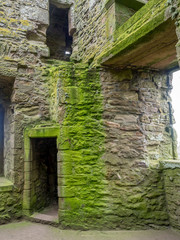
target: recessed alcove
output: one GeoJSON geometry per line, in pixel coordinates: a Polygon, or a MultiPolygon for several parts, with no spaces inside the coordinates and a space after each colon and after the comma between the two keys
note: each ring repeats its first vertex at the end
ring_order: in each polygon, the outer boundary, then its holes
{"type": "Polygon", "coordinates": [[[113,39],[113,35],[117,29],[121,26],[129,19],[141,8],[147,3],[147,0],[107,0],[105,6],[108,14],[107,15],[106,30],[106,34],[109,39],[113,39]]]}
{"type": "Polygon", "coordinates": [[[50,58],[55,59],[67,61],[69,61],[70,56],[72,51],[71,44],[72,46],[72,38],[69,34],[68,23],[68,13],[69,9],[67,8],[59,8],[55,5],[50,3],[49,13],[50,19],[50,24],[48,28],[46,33],[47,39],[46,43],[50,50],[50,58]]]}
{"type": "Polygon", "coordinates": [[[0,176],[4,176],[11,180],[12,180],[12,173],[14,165],[13,154],[13,148],[12,144],[13,134],[12,127],[13,129],[13,118],[14,118],[12,110],[11,102],[11,98],[14,81],[14,78],[2,77],[0,77],[0,83],[1,81],[0,88],[0,176]]]}

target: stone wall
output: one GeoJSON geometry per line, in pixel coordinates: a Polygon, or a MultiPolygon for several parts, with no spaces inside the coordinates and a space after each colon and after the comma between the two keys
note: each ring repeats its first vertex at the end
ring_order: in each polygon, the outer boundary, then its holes
{"type": "Polygon", "coordinates": [[[172,144],[171,127],[169,103],[171,100],[169,95],[172,83],[168,82],[168,76],[165,74],[151,71],[135,70],[110,70],[108,71],[102,72],[101,76],[102,82],[102,88],[104,99],[104,115],[106,130],[108,134],[107,142],[107,146],[106,148],[108,153],[113,156],[117,156],[117,161],[121,162],[121,160],[133,164],[137,161],[142,165],[156,164],[161,159],[173,159],[172,144]]]}
{"type": "Polygon", "coordinates": [[[83,0],[79,0],[81,1],[75,1],[74,6],[74,10],[75,22],[76,32],[73,37],[73,53],[71,57],[73,60],[78,61],[82,61],[82,60],[86,62],[88,61],[92,62],[94,57],[101,49],[103,44],[107,41],[106,38],[106,19],[104,5],[104,1],[94,0],[89,1],[83,0]]]}
{"type": "Polygon", "coordinates": [[[104,134],[102,118],[102,99],[99,75],[99,71],[88,69],[88,65],[57,62],[53,66],[49,65],[43,75],[46,77],[48,90],[51,97],[50,110],[53,120],[59,122],[61,127],[60,134],[60,142],[58,146],[60,152],[60,156],[58,162],[58,169],[59,178],[58,178],[60,203],[59,216],[60,224],[64,227],[69,227],[77,229],[102,228],[105,226],[105,209],[107,200],[106,197],[107,192],[106,185],[106,181],[104,178],[104,163],[101,158],[104,151],[104,134]]]}
{"type": "Polygon", "coordinates": [[[15,218],[20,218],[22,215],[22,210],[20,202],[19,193],[15,193],[15,191],[12,195],[12,191],[9,191],[5,192],[0,192],[0,196],[1,200],[0,205],[0,224],[3,224],[8,222],[15,218]]]}
{"type": "Polygon", "coordinates": [[[16,217],[17,218],[21,217],[22,213],[21,200],[21,196],[18,192],[16,188],[14,188],[12,182],[2,177],[0,179],[0,200],[1,198],[0,205],[0,224],[3,224],[7,222],[11,221],[11,219],[16,217]]]}
{"type": "Polygon", "coordinates": [[[96,0],[92,0],[88,1],[84,0],[74,0],[74,24],[76,31],[73,37],[73,52],[71,58],[74,61],[80,61],[92,63],[95,57],[98,57],[102,50],[107,50],[103,48],[107,42],[107,45],[114,41],[114,34],[118,27],[128,20],[145,2],[133,1],[132,5],[130,1],[124,1],[96,0]]]}
{"type": "MultiPolygon", "coordinates": [[[[48,1],[9,1],[0,0],[0,6],[1,10],[0,49],[1,54],[0,79],[10,79],[13,85],[13,91],[9,94],[7,116],[10,116],[10,123],[6,125],[5,132],[10,133],[5,140],[8,154],[5,170],[6,177],[12,180],[15,187],[1,193],[0,217],[2,221],[22,215],[21,208],[24,179],[24,144],[23,132],[26,127],[32,127],[37,125],[60,124],[61,141],[58,147],[61,156],[58,160],[59,176],[58,181],[60,202],[59,217],[61,226],[81,229],[96,228],[117,229],[115,228],[132,229],[165,226],[169,224],[164,190],[162,169],[149,168],[149,164],[157,166],[160,159],[173,159],[173,146],[170,116],[171,111],[169,94],[170,84],[165,73],[141,70],[89,69],[88,65],[55,61],[47,61],[49,50],[45,44],[46,38],[45,34],[49,22],[48,1]],[[12,148],[12,153],[8,152],[8,148],[12,148]]],[[[103,1],[88,1],[82,0],[75,2],[75,23],[77,30],[74,39],[72,59],[91,63],[96,55],[107,40],[106,12],[103,1]]],[[[2,90],[0,86],[0,105],[2,101],[2,90]]],[[[4,88],[5,84],[0,80],[4,88]]],[[[169,194],[171,189],[169,184],[169,194]]]]}
{"type": "Polygon", "coordinates": [[[48,80],[47,84],[51,98],[50,109],[52,118],[57,122],[62,120],[61,125],[60,162],[61,176],[59,180],[60,200],[61,204],[59,211],[61,225],[76,228],[99,228],[114,229],[118,228],[127,229],[133,229],[165,226],[169,224],[165,198],[162,171],[157,169],[158,159],[172,158],[172,140],[171,131],[167,130],[170,126],[169,107],[167,101],[169,86],[166,75],[153,71],[100,69],[101,86],[98,70],[88,70],[88,66],[70,63],[54,62],[54,66],[49,66],[44,74],[48,80]],[[149,164],[157,167],[152,169],[149,164]],[[103,99],[101,95],[102,88],[103,99]]]}
{"type": "Polygon", "coordinates": [[[180,229],[180,162],[178,161],[162,161],[161,164],[163,170],[164,184],[165,191],[166,197],[166,201],[169,218],[171,226],[175,228],[180,229]]]}
{"type": "Polygon", "coordinates": [[[5,159],[4,170],[4,174],[6,178],[10,179],[16,188],[12,188],[11,191],[1,193],[1,214],[3,221],[9,221],[10,218],[22,215],[22,195],[24,179],[24,151],[23,147],[24,143],[23,138],[23,133],[24,127],[31,123],[42,121],[49,117],[49,113],[48,104],[46,98],[46,91],[43,87],[43,82],[38,76],[38,68],[42,67],[41,58],[49,56],[49,51],[47,47],[44,43],[45,39],[44,35],[48,24],[49,15],[48,10],[48,1],[8,1],[0,0],[0,51],[1,55],[0,66],[0,103],[5,107],[5,140],[4,155],[5,159]],[[36,37],[29,39],[28,40],[29,34],[36,37]]]}
{"type": "Polygon", "coordinates": [[[149,168],[149,164],[154,166],[158,164],[159,159],[168,159],[173,158],[172,149],[172,138],[170,128],[170,121],[168,100],[170,101],[168,93],[171,87],[167,81],[167,76],[161,73],[151,71],[135,70],[117,70],[107,69],[101,72],[101,76],[102,90],[104,98],[104,107],[103,118],[106,132],[105,147],[106,151],[103,157],[106,165],[106,180],[108,180],[108,188],[110,192],[111,204],[109,208],[110,222],[115,224],[116,227],[125,228],[134,228],[146,226],[161,225],[168,224],[168,217],[165,205],[165,198],[163,190],[162,174],[161,171],[149,168]]]}
{"type": "MultiPolygon", "coordinates": [[[[11,146],[7,145],[7,149],[13,149],[13,158],[11,154],[11,160],[8,160],[7,168],[5,166],[5,175],[14,182],[22,186],[23,180],[23,140],[22,133],[24,126],[23,124],[35,121],[40,118],[44,111],[47,117],[47,110],[44,109],[44,105],[46,105],[45,94],[41,89],[41,80],[38,79],[37,67],[42,65],[40,58],[49,55],[48,49],[44,43],[45,39],[43,36],[43,30],[42,28],[48,24],[48,2],[39,2],[33,3],[30,1],[0,1],[1,10],[1,30],[0,41],[1,61],[0,74],[1,78],[6,80],[4,83],[1,81],[3,88],[10,91],[8,103],[6,99],[6,104],[11,104],[11,109],[7,110],[7,112],[13,114],[14,118],[12,122],[11,131],[7,126],[4,131],[11,133],[11,146]],[[27,40],[28,32],[35,33],[40,36],[36,41],[27,40]],[[11,87],[6,87],[5,83],[7,84],[7,79],[13,86],[13,92],[11,87]],[[44,99],[41,98],[43,94],[44,99]],[[15,137],[15,143],[13,140],[15,137]]],[[[7,137],[7,142],[9,142],[9,137],[7,137]]]]}

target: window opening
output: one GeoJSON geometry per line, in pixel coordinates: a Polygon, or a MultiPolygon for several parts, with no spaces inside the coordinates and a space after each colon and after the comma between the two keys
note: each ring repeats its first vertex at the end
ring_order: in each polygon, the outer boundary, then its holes
{"type": "Polygon", "coordinates": [[[0,105],[0,175],[1,177],[4,173],[4,109],[2,105],[0,105]]]}
{"type": "Polygon", "coordinates": [[[172,82],[173,88],[171,94],[172,100],[172,104],[174,112],[175,124],[172,126],[175,128],[177,135],[177,145],[178,159],[180,159],[180,109],[179,105],[180,101],[180,93],[179,95],[180,89],[180,70],[177,71],[173,73],[173,78],[172,82]]]}
{"type": "Polygon", "coordinates": [[[61,60],[68,61],[70,60],[70,56],[72,52],[72,46],[71,48],[72,42],[72,38],[69,34],[68,23],[68,13],[69,9],[65,8],[59,8],[52,4],[50,4],[50,8],[49,12],[50,16],[50,24],[46,32],[47,40],[46,42],[50,50],[50,58],[55,59],[61,60]]]}

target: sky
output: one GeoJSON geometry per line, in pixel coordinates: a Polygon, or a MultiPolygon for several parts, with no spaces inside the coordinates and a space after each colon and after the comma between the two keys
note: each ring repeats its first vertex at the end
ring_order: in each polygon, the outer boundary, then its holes
{"type": "Polygon", "coordinates": [[[174,111],[174,115],[176,123],[173,126],[176,130],[178,137],[178,142],[180,145],[180,71],[178,71],[173,73],[173,82],[172,80],[173,89],[171,93],[172,103],[172,104],[174,111]]]}

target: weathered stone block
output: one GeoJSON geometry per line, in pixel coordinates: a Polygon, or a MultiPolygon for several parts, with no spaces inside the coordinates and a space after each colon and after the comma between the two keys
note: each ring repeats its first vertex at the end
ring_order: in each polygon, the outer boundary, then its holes
{"type": "Polygon", "coordinates": [[[29,6],[24,6],[20,8],[21,19],[26,20],[30,20],[38,22],[42,24],[44,24],[48,25],[49,23],[49,14],[47,9],[43,9],[36,6],[35,7],[29,6]]]}

